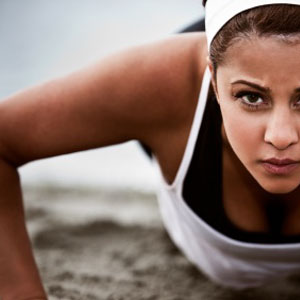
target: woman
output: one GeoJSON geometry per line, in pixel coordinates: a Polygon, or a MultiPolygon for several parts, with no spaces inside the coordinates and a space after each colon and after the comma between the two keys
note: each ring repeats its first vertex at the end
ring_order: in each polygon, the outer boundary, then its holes
{"type": "Polygon", "coordinates": [[[230,287],[241,288],[260,285],[279,276],[285,276],[300,270],[300,164],[300,107],[300,58],[300,1],[234,0],[209,0],[206,4],[206,33],[192,33],[179,35],[154,43],[133,48],[110,56],[91,67],[19,93],[0,103],[1,154],[0,165],[1,207],[0,228],[0,292],[4,299],[41,299],[46,297],[33,258],[24,223],[21,188],[17,168],[32,160],[119,143],[133,139],[139,140],[150,148],[161,180],[159,200],[164,223],[174,242],[200,270],[217,282],[230,287]]]}

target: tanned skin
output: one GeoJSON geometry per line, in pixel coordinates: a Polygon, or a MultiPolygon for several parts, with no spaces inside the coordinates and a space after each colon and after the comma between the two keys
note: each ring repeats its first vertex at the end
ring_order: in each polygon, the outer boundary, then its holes
{"type": "Polygon", "coordinates": [[[20,92],[0,102],[0,270],[0,298],[6,300],[47,299],[33,255],[25,224],[21,185],[18,171],[19,167],[34,160],[112,145],[132,140],[138,140],[149,146],[159,162],[166,180],[172,182],[179,166],[185,148],[197,103],[199,91],[206,63],[206,41],[204,33],[187,33],[175,35],[160,41],[124,50],[106,57],[94,64],[64,77],[54,79],[20,92]]]}

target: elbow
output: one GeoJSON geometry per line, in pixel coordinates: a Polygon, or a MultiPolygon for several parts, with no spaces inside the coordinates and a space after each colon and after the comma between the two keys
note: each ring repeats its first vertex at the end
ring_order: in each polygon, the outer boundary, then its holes
{"type": "Polygon", "coordinates": [[[16,156],[16,152],[12,150],[7,146],[3,143],[0,143],[0,160],[5,162],[16,169],[17,169],[29,162],[17,155],[16,156]]]}

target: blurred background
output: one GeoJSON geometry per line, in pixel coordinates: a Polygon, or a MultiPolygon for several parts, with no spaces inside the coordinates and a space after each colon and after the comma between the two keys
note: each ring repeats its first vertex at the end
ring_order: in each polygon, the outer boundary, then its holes
{"type": "MultiPolygon", "coordinates": [[[[24,1],[16,0],[0,0],[0,99],[4,99],[11,94],[54,77],[66,74],[91,63],[108,54],[134,45],[148,42],[166,37],[182,29],[203,16],[202,0],[130,0],[126,1],[114,0],[107,1],[101,0],[28,0],[24,1]]],[[[20,168],[22,184],[26,186],[71,186],[116,188],[149,191],[155,190],[156,179],[150,162],[135,141],[110,147],[64,155],[32,162],[20,168]]]]}

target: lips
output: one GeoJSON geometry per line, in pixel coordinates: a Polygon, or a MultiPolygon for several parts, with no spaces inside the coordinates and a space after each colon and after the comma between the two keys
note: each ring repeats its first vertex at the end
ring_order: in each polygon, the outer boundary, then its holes
{"type": "Polygon", "coordinates": [[[288,158],[282,159],[273,158],[265,160],[263,162],[275,165],[279,165],[279,166],[283,165],[287,165],[292,164],[299,163],[299,161],[296,161],[288,158]]]}
{"type": "Polygon", "coordinates": [[[273,158],[266,160],[262,161],[262,164],[265,169],[268,173],[280,175],[286,175],[290,173],[296,169],[299,165],[299,161],[296,161],[288,158],[282,159],[273,158]]]}

